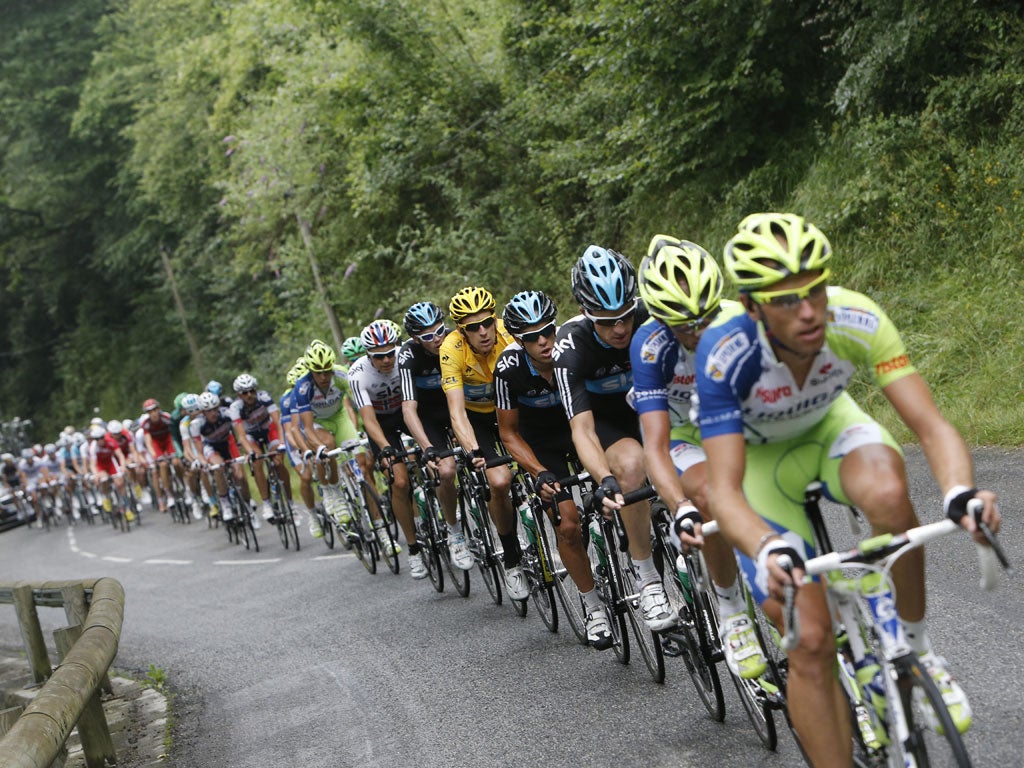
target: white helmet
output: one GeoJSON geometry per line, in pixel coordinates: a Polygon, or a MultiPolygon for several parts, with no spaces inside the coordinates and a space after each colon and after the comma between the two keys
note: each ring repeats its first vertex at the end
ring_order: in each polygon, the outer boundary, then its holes
{"type": "Polygon", "coordinates": [[[15,459],[14,455],[10,453],[3,453],[0,458],[3,462],[13,462],[15,459]]]}
{"type": "Polygon", "coordinates": [[[47,454],[51,454],[56,452],[56,445],[53,443],[49,443],[44,446],[44,452],[47,454]]]}
{"type": "Polygon", "coordinates": [[[246,390],[255,389],[258,385],[256,378],[247,373],[242,373],[233,381],[233,388],[236,393],[241,393],[246,390]]]}
{"type": "Polygon", "coordinates": [[[122,432],[124,428],[122,422],[118,420],[114,419],[107,422],[107,431],[113,434],[118,434],[122,432]]]}
{"type": "Polygon", "coordinates": [[[199,395],[198,402],[198,406],[201,411],[205,411],[217,408],[220,404],[220,398],[215,394],[209,391],[205,391],[199,395]]]}
{"type": "Polygon", "coordinates": [[[95,440],[102,439],[106,433],[106,431],[104,427],[100,425],[93,425],[90,429],[89,433],[89,437],[95,440]]]}

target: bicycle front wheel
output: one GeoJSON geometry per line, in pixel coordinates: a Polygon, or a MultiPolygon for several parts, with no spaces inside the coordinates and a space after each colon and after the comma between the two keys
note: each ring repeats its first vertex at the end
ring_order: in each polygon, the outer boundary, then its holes
{"type": "Polygon", "coordinates": [[[534,574],[536,581],[531,590],[532,600],[546,627],[553,633],[557,632],[559,627],[559,616],[555,594],[555,586],[556,580],[549,541],[543,522],[540,518],[541,510],[534,510],[536,544],[531,546],[534,562],[534,574]]]}
{"type": "MultiPolygon", "coordinates": [[[[891,661],[896,673],[896,684],[908,735],[902,743],[895,737],[897,730],[892,722],[888,722],[891,745],[889,749],[889,765],[916,765],[923,768],[970,768],[972,763],[962,739],[943,700],[942,695],[915,653],[909,653],[891,661]],[[935,727],[929,727],[930,720],[935,727]]],[[[896,716],[891,710],[887,714],[890,721],[896,716]]]]}
{"type": "Polygon", "coordinates": [[[629,553],[615,547],[619,566],[618,573],[619,579],[618,584],[632,630],[641,654],[654,682],[663,684],[665,677],[665,666],[660,634],[649,629],[643,618],[640,608],[639,595],[631,598],[626,597],[637,590],[629,588],[635,585],[636,579],[629,553]]]}

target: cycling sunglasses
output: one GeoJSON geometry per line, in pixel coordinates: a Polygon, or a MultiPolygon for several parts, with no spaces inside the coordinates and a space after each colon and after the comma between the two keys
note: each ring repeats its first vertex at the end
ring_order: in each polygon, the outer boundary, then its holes
{"type": "Polygon", "coordinates": [[[615,327],[621,323],[624,324],[632,320],[637,308],[635,300],[630,308],[618,315],[611,317],[596,317],[584,309],[584,315],[596,325],[606,327],[615,327]]]}
{"type": "Polygon", "coordinates": [[[519,334],[518,338],[522,341],[529,343],[537,342],[541,337],[550,338],[554,336],[556,332],[556,324],[552,322],[538,330],[526,333],[519,334]]]}
{"type": "Polygon", "coordinates": [[[443,325],[432,332],[417,335],[418,340],[422,342],[429,343],[440,338],[444,338],[447,334],[449,329],[443,325]]]}
{"type": "Polygon", "coordinates": [[[674,331],[680,331],[691,334],[696,334],[708,327],[713,322],[720,312],[720,306],[704,317],[687,322],[669,325],[669,328],[674,331]]]}
{"type": "Polygon", "coordinates": [[[380,360],[392,358],[396,355],[397,347],[385,352],[368,353],[370,357],[376,359],[380,360]]]}
{"type": "Polygon", "coordinates": [[[819,277],[805,285],[796,289],[775,291],[753,291],[748,294],[755,302],[780,309],[795,310],[805,299],[813,301],[819,299],[825,295],[827,290],[827,281],[830,276],[830,270],[824,269],[819,277]]]}
{"type": "Polygon", "coordinates": [[[483,328],[489,329],[495,324],[496,320],[495,316],[492,315],[482,320],[465,324],[460,323],[460,327],[464,330],[470,332],[476,332],[483,328]]]}

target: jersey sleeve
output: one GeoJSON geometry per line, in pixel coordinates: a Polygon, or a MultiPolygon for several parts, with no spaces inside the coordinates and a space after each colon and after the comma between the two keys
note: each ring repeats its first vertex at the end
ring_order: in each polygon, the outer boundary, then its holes
{"type": "Polygon", "coordinates": [[[314,384],[307,373],[307,376],[300,380],[296,385],[293,391],[293,413],[311,412],[310,397],[314,384]]]}
{"type": "Polygon", "coordinates": [[[456,333],[450,333],[445,339],[440,350],[441,385],[444,392],[463,388],[462,365],[463,358],[461,341],[456,333]]]}
{"type": "Polygon", "coordinates": [[[828,324],[829,342],[837,354],[862,366],[869,367],[876,383],[883,388],[889,384],[916,371],[911,363],[902,338],[890,318],[873,300],[858,292],[841,288],[831,288],[829,292],[829,311],[828,324]]]}
{"type": "Polygon", "coordinates": [[[406,342],[401,349],[398,356],[398,365],[402,396],[402,401],[417,401],[417,388],[415,382],[413,368],[415,361],[415,355],[410,346],[411,342],[406,342]]]}
{"type": "Polygon", "coordinates": [[[506,350],[499,357],[494,374],[495,396],[496,408],[502,410],[510,410],[517,409],[517,399],[513,396],[509,374],[510,368],[518,364],[514,351],[506,350]]]}
{"type": "Polygon", "coordinates": [[[581,352],[577,347],[577,339],[573,332],[578,326],[574,323],[566,323],[559,331],[553,353],[555,378],[566,414],[569,420],[580,413],[592,410],[589,395],[586,389],[584,377],[580,374],[579,369],[582,357],[581,352]]]}
{"type": "Polygon", "coordinates": [[[695,364],[698,418],[702,441],[719,435],[744,432],[740,392],[744,377],[752,375],[757,366],[756,328],[741,315],[720,326],[714,325],[703,334],[698,345],[695,364]]]}
{"type": "Polygon", "coordinates": [[[368,392],[367,392],[361,377],[360,370],[354,368],[349,371],[348,382],[354,404],[357,410],[367,406],[372,406],[372,401],[368,392]]]}
{"type": "Polygon", "coordinates": [[[649,412],[668,412],[669,408],[665,372],[666,366],[671,372],[678,354],[678,345],[665,328],[655,321],[647,321],[633,337],[630,347],[630,359],[633,376],[633,390],[632,403],[638,414],[649,412]],[[671,363],[666,359],[673,356],[671,363]],[[676,355],[669,355],[675,349],[676,355]]]}

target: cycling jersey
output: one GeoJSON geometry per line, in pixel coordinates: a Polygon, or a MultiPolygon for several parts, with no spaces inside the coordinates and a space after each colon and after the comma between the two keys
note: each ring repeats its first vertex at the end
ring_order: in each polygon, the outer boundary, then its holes
{"type": "Polygon", "coordinates": [[[171,415],[166,412],[160,411],[159,421],[152,418],[150,413],[144,414],[139,421],[139,428],[150,436],[153,447],[153,456],[161,456],[175,453],[171,415]]]}
{"type": "MultiPolygon", "coordinates": [[[[668,412],[672,439],[699,443],[699,433],[690,419],[691,400],[696,390],[695,354],[682,346],[668,327],[652,317],[639,328],[631,343],[630,354],[633,376],[632,403],[638,414],[653,412],[668,412]]],[[[743,307],[738,302],[726,300],[721,303],[722,311],[734,311],[743,307]]]]}
{"type": "Polygon", "coordinates": [[[557,384],[550,382],[536,370],[528,355],[518,342],[514,342],[506,348],[498,359],[495,374],[496,407],[501,410],[517,410],[519,418],[519,431],[528,444],[538,443],[554,438],[565,438],[570,432],[557,384]]]}
{"type": "Polygon", "coordinates": [[[354,403],[357,410],[370,405],[378,416],[398,413],[401,409],[402,397],[401,376],[397,363],[387,375],[374,367],[368,356],[364,356],[351,365],[348,376],[354,403]]]}
{"type": "Polygon", "coordinates": [[[336,366],[332,382],[326,393],[319,389],[313,379],[312,373],[307,373],[298,380],[294,388],[294,413],[302,413],[312,411],[315,419],[329,418],[343,410],[343,399],[350,394],[347,374],[336,366]]]}
{"type": "Polygon", "coordinates": [[[116,451],[120,448],[119,444],[111,434],[107,433],[102,438],[92,441],[90,448],[90,456],[99,471],[107,473],[109,475],[116,475],[119,471],[119,467],[116,462],[116,451]]]}
{"type": "Polygon", "coordinates": [[[215,453],[219,455],[226,461],[238,456],[238,451],[233,435],[233,426],[228,407],[219,407],[217,419],[212,421],[206,419],[206,412],[201,413],[190,422],[190,434],[193,439],[199,438],[202,444],[204,457],[209,458],[215,453]]]}
{"type": "Polygon", "coordinates": [[[228,410],[233,423],[237,424],[244,423],[244,431],[250,435],[265,435],[273,425],[271,414],[277,412],[278,408],[269,393],[263,390],[259,390],[252,404],[248,406],[241,397],[233,401],[228,410]]]}
{"type": "Polygon", "coordinates": [[[465,397],[465,406],[467,410],[479,413],[493,413],[495,409],[494,396],[494,369],[497,359],[507,346],[513,342],[513,338],[507,331],[501,318],[495,320],[496,337],[494,346],[486,356],[477,355],[460,332],[452,332],[447,335],[440,349],[442,379],[441,384],[444,393],[462,387],[465,397]]]}
{"type": "Polygon", "coordinates": [[[172,440],[178,454],[181,455],[183,446],[181,440],[182,436],[181,425],[182,420],[186,417],[184,411],[179,408],[175,408],[170,415],[171,434],[172,440]]]}
{"type": "MultiPolygon", "coordinates": [[[[570,420],[579,413],[593,411],[595,418],[624,422],[637,420],[625,396],[632,385],[632,372],[629,347],[617,349],[605,344],[598,337],[591,320],[581,315],[573,318],[559,328],[553,352],[556,379],[567,416],[570,420]]],[[[648,318],[646,307],[638,303],[634,318],[634,334],[648,318]]]]}
{"type": "Polygon", "coordinates": [[[19,471],[18,464],[13,462],[9,463],[4,462],[0,467],[0,474],[3,480],[11,489],[15,489],[19,487],[21,482],[19,471]]]}
{"type": "Polygon", "coordinates": [[[748,442],[774,442],[802,434],[817,424],[847,387],[857,367],[869,367],[880,388],[914,372],[900,336],[888,316],[868,296],[846,289],[831,286],[828,290],[827,321],[824,346],[817,354],[810,372],[802,387],[798,387],[788,366],[777,360],[762,324],[753,320],[741,307],[725,312],[703,335],[697,349],[697,385],[699,396],[699,424],[703,438],[742,432],[748,442]]]}
{"type": "Polygon", "coordinates": [[[406,401],[417,401],[423,411],[446,407],[445,395],[442,389],[440,356],[430,354],[416,339],[409,339],[402,345],[398,357],[398,367],[400,372],[402,389],[402,399],[406,401]]]}

